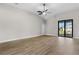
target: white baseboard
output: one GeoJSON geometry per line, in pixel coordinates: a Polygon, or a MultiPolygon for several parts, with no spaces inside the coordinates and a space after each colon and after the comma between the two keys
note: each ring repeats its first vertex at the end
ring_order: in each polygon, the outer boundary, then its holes
{"type": "Polygon", "coordinates": [[[75,39],[79,39],[79,37],[72,37],[75,39]]]}
{"type": "Polygon", "coordinates": [[[41,36],[42,35],[35,35],[33,36],[27,36],[19,38],[11,39],[0,41],[0,43],[3,43],[16,40],[20,40],[25,38],[29,38],[41,36]]]}
{"type": "Polygon", "coordinates": [[[56,35],[48,34],[45,35],[53,36],[58,37],[56,35]]]}

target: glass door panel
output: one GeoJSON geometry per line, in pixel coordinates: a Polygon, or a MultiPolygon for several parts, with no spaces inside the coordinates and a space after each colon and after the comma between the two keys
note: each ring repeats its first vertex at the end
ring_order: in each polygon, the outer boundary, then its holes
{"type": "Polygon", "coordinates": [[[72,20],[68,20],[67,22],[66,20],[66,37],[72,37],[73,32],[72,31],[72,27],[73,23],[72,25],[72,20]]]}
{"type": "Polygon", "coordinates": [[[59,24],[58,28],[59,26],[59,36],[64,36],[64,21],[61,21],[57,24],[59,24]]]}

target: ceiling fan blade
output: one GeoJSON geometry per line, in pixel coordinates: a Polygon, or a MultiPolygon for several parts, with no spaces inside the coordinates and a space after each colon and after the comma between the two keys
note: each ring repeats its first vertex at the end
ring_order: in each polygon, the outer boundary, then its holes
{"type": "Polygon", "coordinates": [[[47,11],[48,11],[48,9],[44,10],[47,11]]]}
{"type": "Polygon", "coordinates": [[[41,11],[37,11],[38,13],[38,15],[42,15],[44,13],[41,11]]]}
{"type": "Polygon", "coordinates": [[[47,9],[43,11],[43,13],[48,11],[48,9],[47,9]]]}

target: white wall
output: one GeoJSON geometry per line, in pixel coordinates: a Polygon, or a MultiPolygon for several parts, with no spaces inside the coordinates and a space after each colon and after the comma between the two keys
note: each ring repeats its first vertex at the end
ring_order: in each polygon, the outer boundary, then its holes
{"type": "Polygon", "coordinates": [[[41,33],[44,35],[46,35],[46,27],[47,23],[46,25],[47,20],[44,19],[42,25],[42,29],[41,33]]]}
{"type": "Polygon", "coordinates": [[[42,35],[41,31],[43,31],[41,29],[43,28],[41,27],[43,23],[43,20],[40,18],[27,12],[14,8],[7,5],[0,5],[0,42],[4,41],[8,41],[16,39],[26,38],[36,36],[42,35]]]}
{"type": "Polygon", "coordinates": [[[51,19],[48,19],[48,21],[47,25],[48,23],[47,28],[47,34],[49,34],[57,36],[58,29],[57,31],[58,25],[57,27],[58,20],[64,20],[69,19],[73,19],[73,34],[74,38],[75,38],[79,37],[79,10],[74,10],[72,11],[66,12],[58,15],[54,18],[55,17],[51,17],[51,19]]]}
{"type": "Polygon", "coordinates": [[[51,18],[47,20],[47,24],[46,27],[47,25],[46,30],[46,34],[49,35],[57,36],[57,21],[55,17],[51,17],[51,18]]]}

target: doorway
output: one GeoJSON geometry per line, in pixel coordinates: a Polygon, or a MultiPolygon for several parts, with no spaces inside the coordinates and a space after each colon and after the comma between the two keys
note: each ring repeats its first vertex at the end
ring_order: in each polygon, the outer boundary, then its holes
{"type": "Polygon", "coordinates": [[[68,37],[72,38],[73,36],[73,19],[69,19],[67,20],[62,20],[58,21],[58,36],[64,37],[68,37]]]}

